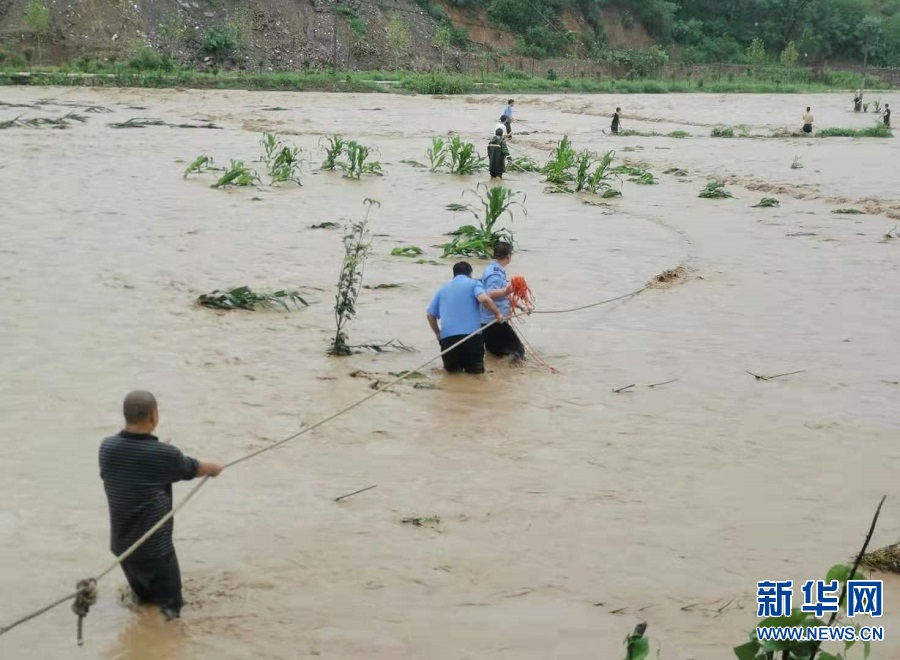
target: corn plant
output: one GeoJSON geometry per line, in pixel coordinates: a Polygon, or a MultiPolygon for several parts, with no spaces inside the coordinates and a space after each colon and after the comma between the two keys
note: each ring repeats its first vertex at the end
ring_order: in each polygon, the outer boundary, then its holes
{"type": "Polygon", "coordinates": [[[273,184],[281,182],[292,181],[300,185],[298,176],[300,165],[299,148],[284,146],[277,153],[271,162],[269,162],[269,172],[273,184]]]}
{"type": "Polygon", "coordinates": [[[362,145],[355,141],[348,141],[345,146],[346,162],[339,162],[338,164],[344,172],[344,177],[360,179],[363,174],[371,174],[379,176],[384,175],[379,161],[366,162],[372,150],[368,147],[362,145]]]}
{"type": "Polygon", "coordinates": [[[455,237],[451,242],[443,245],[443,257],[456,255],[490,258],[495,244],[501,241],[513,244],[513,236],[510,229],[497,227],[498,220],[504,215],[509,215],[509,220],[513,220],[512,207],[517,206],[527,215],[524,203],[526,197],[524,193],[514,192],[502,186],[489,187],[485,184],[480,184],[475,191],[467,191],[477,195],[481,204],[481,210],[467,204],[466,209],[474,215],[478,221],[478,226],[464,224],[454,232],[455,237]],[[522,202],[515,200],[522,194],[522,202]]]}
{"type": "Polygon", "coordinates": [[[268,164],[272,162],[276,155],[281,149],[283,145],[281,141],[275,133],[264,133],[261,142],[265,152],[262,161],[268,164]]]}
{"type": "Polygon", "coordinates": [[[364,202],[366,209],[362,222],[353,223],[346,229],[343,239],[345,253],[337,285],[334,312],[336,332],[328,352],[330,355],[343,356],[349,355],[353,352],[347,342],[346,326],[356,314],[355,305],[361,289],[366,258],[371,250],[370,235],[367,228],[369,214],[373,206],[380,206],[379,202],[368,198],[364,202]]]}
{"type": "Polygon", "coordinates": [[[721,181],[710,181],[698,196],[702,198],[711,199],[732,198],[735,196],[726,190],[725,189],[725,183],[721,181]]]}
{"type": "Polygon", "coordinates": [[[543,171],[546,177],[546,181],[554,184],[563,185],[571,181],[573,177],[570,171],[576,164],[576,153],[567,135],[557,145],[557,146],[551,154],[551,160],[544,166],[543,171]]]}
{"type": "Polygon", "coordinates": [[[239,161],[231,160],[229,168],[224,173],[212,187],[219,188],[230,186],[252,186],[259,182],[259,177],[257,173],[246,166],[243,161],[239,161]]]}
{"type": "Polygon", "coordinates": [[[326,153],[326,157],[321,167],[322,170],[334,170],[337,165],[337,160],[344,151],[346,143],[340,135],[333,135],[328,137],[324,146],[326,153]]]}
{"type": "Polygon", "coordinates": [[[575,165],[576,169],[574,178],[575,182],[575,191],[578,192],[586,188],[591,165],[593,161],[593,157],[591,153],[585,150],[578,154],[575,165]]]}
{"type": "Polygon", "coordinates": [[[648,171],[644,171],[642,174],[635,176],[630,177],[628,180],[631,182],[641,185],[654,185],[659,184],[652,173],[648,171]]]}
{"type": "Polygon", "coordinates": [[[441,137],[437,136],[433,137],[432,146],[426,151],[430,162],[430,171],[435,172],[446,166],[447,158],[447,148],[445,140],[441,137]]]}
{"type": "Polygon", "coordinates": [[[486,158],[476,154],[475,146],[470,142],[464,142],[457,136],[453,136],[446,146],[450,156],[450,172],[454,174],[463,175],[469,175],[474,174],[487,168],[487,162],[486,158]]]}
{"type": "Polygon", "coordinates": [[[202,173],[202,172],[214,169],[214,165],[213,158],[205,155],[200,155],[186,168],[183,177],[186,178],[193,173],[202,173]]]}
{"type": "Polygon", "coordinates": [[[507,171],[532,172],[541,172],[541,167],[530,158],[524,156],[514,160],[509,158],[507,161],[507,171]]]}

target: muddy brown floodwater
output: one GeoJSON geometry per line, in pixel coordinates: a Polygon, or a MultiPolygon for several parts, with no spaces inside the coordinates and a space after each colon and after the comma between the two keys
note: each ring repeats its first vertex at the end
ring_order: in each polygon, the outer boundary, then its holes
{"type": "MultiPolygon", "coordinates": [[[[632,299],[573,314],[534,316],[524,323],[525,336],[560,373],[490,361],[484,378],[449,377],[426,368],[433,390],[403,385],[313,433],[223,473],[177,516],[176,536],[188,598],[182,621],[168,626],[119,602],[124,580],[118,570],[101,583],[101,598],[86,620],[86,647],[74,647],[74,617],[65,606],[0,638],[3,658],[603,658],[620,658],[624,635],[643,619],[664,659],[722,660],[756,625],[756,580],[818,578],[857,551],[880,495],[889,495],[872,547],[900,538],[897,468],[900,457],[900,240],[882,240],[898,214],[898,139],[710,139],[715,123],[746,124],[755,132],[799,126],[803,107],[811,104],[819,126],[866,126],[874,116],[849,113],[850,95],[698,96],[546,96],[517,98],[523,120],[512,151],[544,161],[554,141],[568,132],[575,145],[647,164],[662,182],[654,187],[624,183],[624,197],[605,207],[585,204],[575,195],[547,195],[537,174],[510,174],[506,183],[529,197],[512,224],[520,247],[509,272],[527,276],[541,309],[567,308],[633,291],[668,269],[681,275],[632,299]],[[615,105],[623,106],[623,128],[648,132],[689,131],[691,139],[602,135],[615,105]],[[736,200],[703,200],[696,196],[710,175],[729,177],[736,200]],[[400,523],[406,517],[440,517],[437,525],[416,527],[400,523]],[[779,209],[751,208],[763,195],[779,197],[779,209]],[[870,215],[833,215],[836,206],[865,207],[870,215]],[[791,377],[761,382],[746,372],[770,375],[801,370],[791,377]],[[378,487],[337,504],[334,497],[374,484],[378,487]],[[661,173],[674,165],[689,171],[683,178],[661,173]]],[[[428,260],[438,260],[444,233],[469,220],[443,208],[484,177],[456,178],[400,163],[424,159],[432,135],[456,131],[483,148],[504,99],[234,92],[2,88],[3,102],[40,108],[0,106],[0,120],[79,113],[88,118],[66,130],[15,128],[0,131],[0,592],[3,623],[62,594],[109,563],[107,513],[95,455],[101,437],[118,430],[120,398],[131,388],[150,388],[161,400],[161,437],[202,458],[225,461],[274,441],[369,393],[372,382],[421,363],[437,349],[424,319],[425,305],[451,268],[389,255],[397,245],[421,245],[428,260]],[[309,229],[312,224],[360,219],[366,197],[381,200],[371,217],[375,248],[364,277],[367,284],[400,283],[400,288],[364,291],[350,333],[352,343],[398,339],[420,351],[327,358],[334,284],[342,256],[339,231],[309,229]],[[182,179],[185,164],[200,154],[253,161],[263,129],[291,137],[310,158],[300,187],[212,190],[209,175],[182,179]],[[318,303],[297,312],[219,313],[192,306],[198,293],[237,286],[300,289],[318,303]],[[379,149],[387,176],[355,182],[317,171],[320,136],[337,132],[379,149]],[[112,129],[107,124],[136,117],[213,121],[225,130],[112,129]],[[99,104],[112,113],[84,112],[99,104]]],[[[887,641],[873,649],[875,658],[900,658],[900,583],[887,577],[887,641]]]]}

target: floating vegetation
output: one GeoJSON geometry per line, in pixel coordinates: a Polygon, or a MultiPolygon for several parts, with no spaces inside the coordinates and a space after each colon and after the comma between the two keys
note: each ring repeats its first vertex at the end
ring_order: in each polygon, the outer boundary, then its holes
{"type": "Polygon", "coordinates": [[[258,293],[245,286],[224,291],[215,290],[209,294],[204,294],[198,297],[197,302],[200,306],[224,310],[233,310],[238,309],[252,311],[260,309],[282,309],[290,312],[291,303],[298,309],[309,304],[297,291],[283,290],[270,293],[258,293]]]}
{"type": "Polygon", "coordinates": [[[676,167],[671,167],[663,171],[664,174],[680,177],[689,176],[689,171],[676,167]]]}
{"type": "Polygon", "coordinates": [[[437,515],[429,517],[409,517],[401,519],[401,523],[420,527],[425,526],[431,526],[440,524],[441,520],[437,515]]]}
{"type": "Polygon", "coordinates": [[[761,201],[752,207],[755,208],[766,208],[779,207],[780,203],[778,199],[769,197],[765,197],[760,200],[761,201]]]}
{"type": "Polygon", "coordinates": [[[478,226],[464,225],[457,230],[455,237],[451,242],[443,245],[443,256],[474,256],[489,259],[495,244],[501,241],[513,244],[513,233],[507,228],[498,228],[497,223],[500,217],[506,214],[513,220],[512,206],[518,206],[527,216],[527,212],[523,205],[526,198],[525,193],[515,192],[502,186],[490,187],[482,183],[472,193],[478,196],[482,206],[481,212],[471,205],[464,207],[478,219],[478,226]],[[515,200],[520,194],[523,202],[515,200]]]}
{"type": "Polygon", "coordinates": [[[864,129],[834,128],[828,128],[818,131],[816,137],[842,137],[861,138],[865,137],[876,138],[883,138],[892,137],[892,132],[890,128],[882,123],[878,122],[872,126],[864,129]]]}
{"type": "Polygon", "coordinates": [[[859,565],[878,571],[885,572],[900,573],[900,543],[896,543],[864,554],[859,565]]]}
{"type": "MultiPolygon", "coordinates": [[[[402,341],[395,339],[389,340],[391,341],[380,343],[370,343],[352,346],[348,347],[351,349],[364,349],[371,350],[377,353],[382,353],[394,351],[405,352],[415,352],[415,349],[406,345],[402,341]]],[[[377,389],[376,385],[373,389],[377,389]]]]}
{"type": "Polygon", "coordinates": [[[368,285],[364,285],[363,288],[370,290],[383,290],[388,289],[401,288],[403,285],[396,283],[382,283],[374,286],[368,285]]]}
{"type": "Polygon", "coordinates": [[[794,170],[801,169],[803,168],[803,165],[799,156],[795,156],[790,167],[794,170]]]}
{"type": "Polygon", "coordinates": [[[832,214],[846,214],[851,215],[864,214],[864,211],[856,208],[838,208],[832,210],[832,214]]]}
{"type": "Polygon", "coordinates": [[[71,126],[71,122],[85,123],[88,117],[72,112],[57,118],[42,117],[28,118],[23,119],[21,115],[13,119],[0,122],[0,129],[8,129],[16,127],[41,128],[48,126],[52,128],[61,129],[65,129],[71,126]]]}
{"type": "Polygon", "coordinates": [[[637,176],[634,176],[628,179],[631,182],[641,185],[654,185],[659,184],[652,173],[648,171],[646,171],[641,174],[637,176]]]}
{"type": "Polygon", "coordinates": [[[405,246],[401,247],[398,247],[391,250],[391,255],[395,256],[412,257],[422,255],[424,251],[420,247],[416,246],[405,246]]]}
{"type": "Polygon", "coordinates": [[[728,126],[717,126],[712,129],[710,136],[714,138],[735,138],[735,132],[733,128],[728,126]]]}
{"type": "Polygon", "coordinates": [[[138,128],[144,128],[154,126],[168,126],[168,123],[160,119],[144,118],[133,118],[123,122],[110,123],[108,126],[115,129],[138,128]]]}
{"type": "Polygon", "coordinates": [[[216,182],[210,187],[219,188],[231,186],[252,186],[259,182],[259,177],[257,173],[246,166],[243,161],[239,161],[231,160],[229,167],[216,182]]]}
{"type": "Polygon", "coordinates": [[[405,164],[415,168],[424,168],[427,166],[417,161],[407,159],[399,161],[401,164],[405,164]]]}
{"type": "Polygon", "coordinates": [[[341,225],[338,223],[330,221],[326,221],[321,223],[309,226],[312,229],[338,229],[341,225]]]}
{"type": "Polygon", "coordinates": [[[334,309],[336,331],[328,353],[335,356],[344,356],[352,354],[352,349],[347,342],[346,326],[356,315],[355,305],[361,289],[365,262],[371,250],[370,235],[368,231],[368,218],[372,206],[380,206],[379,202],[367,198],[364,202],[366,209],[363,220],[350,225],[345,232],[342,240],[345,252],[337,285],[334,309]]]}
{"type": "Polygon", "coordinates": [[[165,127],[191,129],[210,129],[221,130],[222,127],[211,123],[189,124],[171,124],[160,119],[148,118],[133,118],[123,122],[117,122],[108,124],[109,128],[122,129],[138,129],[150,127],[165,127]]]}
{"type": "Polygon", "coordinates": [[[458,136],[453,135],[448,140],[441,137],[434,137],[431,146],[426,153],[430,163],[430,171],[435,172],[445,169],[453,174],[462,175],[471,175],[487,169],[487,159],[477,154],[473,143],[464,141],[458,136]]]}
{"type": "Polygon", "coordinates": [[[186,178],[193,173],[201,173],[215,169],[213,158],[206,155],[200,155],[186,168],[183,177],[186,178]]]}
{"type": "Polygon", "coordinates": [[[682,130],[675,130],[665,135],[668,137],[681,139],[690,137],[690,133],[682,130]]]}
{"type": "Polygon", "coordinates": [[[698,196],[702,198],[711,199],[734,198],[734,195],[725,190],[725,183],[721,181],[711,181],[706,186],[699,194],[698,196]]]}
{"type": "Polygon", "coordinates": [[[525,156],[514,159],[507,159],[507,171],[532,172],[541,172],[541,167],[531,159],[525,156]]]}
{"type": "Polygon", "coordinates": [[[681,139],[691,137],[691,134],[682,130],[675,130],[668,133],[650,132],[644,132],[633,130],[623,130],[618,133],[619,136],[629,137],[627,136],[640,137],[665,137],[681,139]]]}

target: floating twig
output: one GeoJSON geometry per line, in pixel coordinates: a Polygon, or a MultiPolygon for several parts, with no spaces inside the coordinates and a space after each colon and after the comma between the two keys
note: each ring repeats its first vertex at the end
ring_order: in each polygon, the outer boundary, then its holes
{"type": "Polygon", "coordinates": [[[805,370],[799,370],[795,371],[789,372],[768,376],[756,374],[752,372],[746,371],[749,375],[754,376],[757,380],[768,381],[782,377],[793,375],[807,371],[805,370]]]}
{"type": "Polygon", "coordinates": [[[334,502],[339,502],[343,500],[348,498],[370,490],[378,486],[376,484],[341,496],[334,499],[334,502]]]}
{"type": "Polygon", "coordinates": [[[681,379],[678,378],[658,383],[651,384],[646,386],[646,387],[651,388],[662,386],[673,383],[681,379]]]}
{"type": "Polygon", "coordinates": [[[621,393],[635,387],[635,384],[631,384],[624,387],[616,389],[613,390],[614,393],[621,393]]]}

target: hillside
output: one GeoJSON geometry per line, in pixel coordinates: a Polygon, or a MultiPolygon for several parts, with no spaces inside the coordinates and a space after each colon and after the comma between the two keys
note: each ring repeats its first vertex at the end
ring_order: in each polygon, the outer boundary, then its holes
{"type": "Polygon", "coordinates": [[[279,70],[331,66],[362,69],[389,68],[428,69],[497,54],[536,57],[608,58],[615,50],[662,46],[672,58],[688,62],[736,62],[786,59],[792,64],[819,64],[830,61],[860,61],[868,42],[871,64],[883,66],[900,65],[900,0],[531,0],[157,0],[137,3],[114,0],[0,0],[0,61],[59,63],[75,59],[123,61],[150,47],[167,58],[183,64],[263,70],[279,70]],[[747,47],[756,39],[757,49],[751,54],[747,47]]]}

